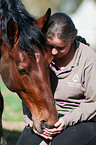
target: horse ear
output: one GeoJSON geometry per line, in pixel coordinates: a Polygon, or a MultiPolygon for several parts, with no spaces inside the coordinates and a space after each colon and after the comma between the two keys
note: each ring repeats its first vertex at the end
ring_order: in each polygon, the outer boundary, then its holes
{"type": "Polygon", "coordinates": [[[42,17],[41,17],[38,19],[37,20],[35,23],[42,32],[44,32],[48,23],[51,13],[51,9],[49,7],[47,11],[42,17]]]}
{"type": "Polygon", "coordinates": [[[7,25],[7,35],[10,41],[11,45],[15,44],[16,40],[17,42],[18,34],[18,25],[12,20],[14,19],[10,19],[7,25]]]}

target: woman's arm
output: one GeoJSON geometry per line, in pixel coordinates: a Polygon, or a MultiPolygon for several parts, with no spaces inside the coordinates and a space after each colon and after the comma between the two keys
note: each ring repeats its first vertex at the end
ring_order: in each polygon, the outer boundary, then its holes
{"type": "Polygon", "coordinates": [[[84,80],[83,79],[84,83],[84,87],[85,91],[84,90],[85,100],[81,103],[80,103],[79,107],[78,107],[67,113],[61,118],[59,120],[54,126],[56,126],[52,129],[46,129],[44,130],[44,134],[46,134],[46,136],[52,136],[52,135],[60,133],[63,130],[61,129],[65,129],[67,126],[71,126],[79,122],[86,121],[90,120],[91,119],[95,116],[96,116],[96,61],[92,64],[91,64],[84,69],[83,76],[82,76],[84,80]]]}
{"type": "Polygon", "coordinates": [[[66,125],[65,128],[68,124],[70,126],[76,124],[78,122],[87,121],[94,117],[96,114],[96,62],[95,60],[93,64],[91,64],[84,69],[83,75],[84,87],[85,91],[84,92],[85,100],[81,103],[80,103],[79,107],[66,114],[63,118],[64,121],[66,125]]]}

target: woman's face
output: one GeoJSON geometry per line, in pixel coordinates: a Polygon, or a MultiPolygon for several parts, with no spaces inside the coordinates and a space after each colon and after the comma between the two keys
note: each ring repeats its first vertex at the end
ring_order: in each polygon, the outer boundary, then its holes
{"type": "Polygon", "coordinates": [[[60,58],[67,54],[69,52],[72,42],[64,42],[61,40],[56,37],[58,36],[51,38],[53,39],[47,38],[47,41],[49,45],[52,49],[52,55],[54,55],[54,58],[60,58]]]}

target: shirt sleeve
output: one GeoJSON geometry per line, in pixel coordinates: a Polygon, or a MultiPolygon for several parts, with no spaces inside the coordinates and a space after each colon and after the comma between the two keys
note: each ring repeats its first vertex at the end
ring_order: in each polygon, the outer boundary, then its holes
{"type": "Polygon", "coordinates": [[[28,126],[32,120],[32,116],[29,110],[23,102],[22,103],[23,111],[24,121],[26,124],[26,126],[28,126]]]}
{"type": "Polygon", "coordinates": [[[83,76],[82,76],[84,83],[83,81],[84,87],[84,91],[85,89],[84,93],[85,99],[82,103],[81,102],[78,108],[76,108],[73,110],[69,112],[62,117],[64,121],[65,125],[65,129],[67,125],[68,126],[71,126],[79,122],[86,121],[87,121],[93,118],[96,114],[96,61],[93,63],[92,63],[84,69],[83,76]]]}

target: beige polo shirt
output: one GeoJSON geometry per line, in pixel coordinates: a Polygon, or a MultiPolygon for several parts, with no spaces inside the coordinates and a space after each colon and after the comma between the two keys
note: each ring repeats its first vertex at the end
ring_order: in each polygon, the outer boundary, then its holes
{"type": "MultiPolygon", "coordinates": [[[[76,124],[77,122],[81,122],[86,120],[90,120],[92,118],[96,115],[96,53],[92,51],[89,47],[81,43],[77,42],[78,47],[71,62],[70,63],[67,67],[64,67],[58,70],[52,65],[51,66],[51,70],[52,68],[50,75],[51,75],[51,79],[52,89],[55,101],[55,103],[59,116],[62,116],[64,120],[65,124],[65,127],[69,125],[70,126],[76,124]]],[[[30,123],[31,115],[27,107],[23,104],[23,107],[24,119],[27,125],[30,123]]]]}
{"type": "Polygon", "coordinates": [[[95,116],[96,114],[96,53],[92,51],[89,47],[81,43],[77,42],[78,46],[78,47],[71,62],[70,63],[67,67],[62,67],[61,69],[57,70],[56,69],[53,65],[51,65],[51,69],[55,72],[56,76],[51,72],[51,81],[53,86],[54,86],[54,81],[57,86],[53,87],[52,88],[54,93],[54,97],[57,110],[61,117],[62,115],[65,123],[65,128],[68,124],[70,126],[75,124],[78,122],[89,120],[95,116]]]}

